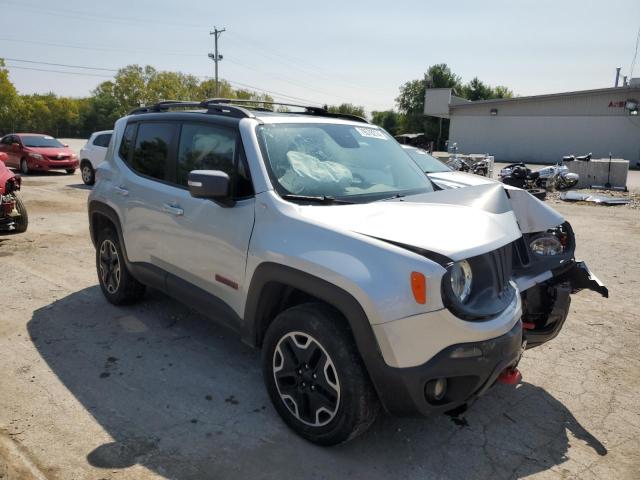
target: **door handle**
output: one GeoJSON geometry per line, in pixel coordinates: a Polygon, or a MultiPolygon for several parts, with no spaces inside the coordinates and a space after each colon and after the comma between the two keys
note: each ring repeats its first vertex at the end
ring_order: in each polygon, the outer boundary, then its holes
{"type": "Polygon", "coordinates": [[[162,210],[166,213],[176,216],[182,216],[184,213],[183,209],[180,208],[176,206],[168,204],[163,204],[162,210]]]}
{"type": "Polygon", "coordinates": [[[125,188],[121,186],[115,186],[114,188],[115,192],[121,195],[122,196],[128,196],[129,192],[128,189],[125,188]]]}

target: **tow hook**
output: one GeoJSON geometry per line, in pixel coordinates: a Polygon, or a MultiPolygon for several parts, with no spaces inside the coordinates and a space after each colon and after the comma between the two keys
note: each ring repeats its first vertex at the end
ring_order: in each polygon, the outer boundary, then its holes
{"type": "Polygon", "coordinates": [[[499,374],[497,381],[503,384],[510,385],[514,385],[518,384],[521,380],[522,376],[520,372],[517,367],[508,367],[499,374]]]}

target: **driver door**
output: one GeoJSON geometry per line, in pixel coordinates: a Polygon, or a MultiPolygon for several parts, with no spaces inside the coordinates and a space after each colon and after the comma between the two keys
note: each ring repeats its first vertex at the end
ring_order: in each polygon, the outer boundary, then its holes
{"type": "Polygon", "coordinates": [[[254,209],[255,201],[237,125],[228,125],[220,119],[220,124],[190,122],[182,123],[172,185],[164,189],[162,203],[167,207],[164,214],[168,217],[163,238],[160,257],[165,261],[165,269],[175,276],[192,284],[221,300],[241,316],[242,294],[249,243],[254,223],[254,209]],[[193,170],[219,170],[228,174],[231,180],[232,204],[224,205],[211,200],[192,197],[187,186],[188,173],[193,170]]]}

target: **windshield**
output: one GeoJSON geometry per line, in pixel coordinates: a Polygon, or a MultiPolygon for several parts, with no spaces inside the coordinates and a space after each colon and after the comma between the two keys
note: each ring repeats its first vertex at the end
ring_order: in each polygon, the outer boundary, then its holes
{"type": "Polygon", "coordinates": [[[20,137],[24,145],[24,146],[37,148],[38,147],[64,148],[64,145],[56,139],[50,136],[43,136],[28,135],[20,137]]]}
{"type": "Polygon", "coordinates": [[[267,124],[258,127],[258,135],[272,178],[280,194],[289,194],[347,199],[352,202],[367,202],[400,195],[408,195],[433,191],[432,184],[393,138],[377,127],[328,124],[267,124]]]}
{"type": "Polygon", "coordinates": [[[423,150],[418,149],[414,148],[409,148],[411,149],[406,149],[407,152],[415,161],[423,172],[428,173],[432,173],[447,172],[452,170],[442,162],[436,158],[430,155],[423,150]]]}

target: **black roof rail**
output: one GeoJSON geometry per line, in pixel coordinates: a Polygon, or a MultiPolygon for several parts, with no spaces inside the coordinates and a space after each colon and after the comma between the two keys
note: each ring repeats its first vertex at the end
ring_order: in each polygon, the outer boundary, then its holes
{"type": "MultiPolygon", "coordinates": [[[[313,115],[345,119],[365,123],[370,123],[365,119],[355,115],[329,112],[326,107],[320,107],[296,104],[288,103],[266,101],[242,99],[214,98],[206,101],[207,102],[215,104],[248,104],[290,107],[301,108],[305,110],[301,112],[285,112],[288,113],[313,115]]],[[[249,109],[264,111],[273,111],[266,108],[250,106],[249,109]]]]}
{"type": "Polygon", "coordinates": [[[220,114],[227,114],[235,117],[244,118],[255,118],[255,116],[250,110],[273,112],[273,110],[266,107],[270,107],[279,106],[300,108],[304,111],[295,111],[286,113],[312,115],[343,119],[364,123],[370,123],[365,119],[355,115],[330,112],[325,107],[320,107],[287,103],[255,100],[219,98],[212,98],[200,102],[194,101],[185,101],[169,100],[163,101],[147,106],[139,107],[129,112],[129,115],[158,112],[166,112],[173,108],[202,108],[207,109],[207,113],[220,114]],[[246,108],[238,105],[246,105],[246,108]]]}
{"type": "Polygon", "coordinates": [[[143,113],[160,112],[167,111],[171,108],[180,107],[190,107],[194,108],[200,106],[200,102],[188,101],[167,100],[165,101],[161,101],[155,104],[144,106],[139,107],[129,112],[129,115],[141,114],[143,113]]]}
{"type": "Polygon", "coordinates": [[[231,116],[243,118],[253,118],[256,116],[248,110],[244,108],[219,102],[211,102],[210,100],[200,101],[186,101],[166,100],[147,106],[139,107],[129,112],[129,115],[148,113],[168,112],[171,108],[202,108],[207,109],[207,113],[230,114],[231,116]]]}

